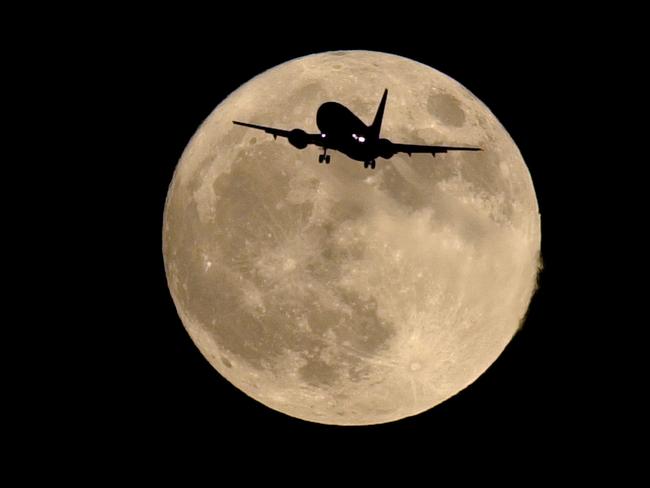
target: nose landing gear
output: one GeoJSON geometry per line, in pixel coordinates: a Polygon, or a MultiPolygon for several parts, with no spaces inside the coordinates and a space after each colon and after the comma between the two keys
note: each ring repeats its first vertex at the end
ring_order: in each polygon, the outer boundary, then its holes
{"type": "Polygon", "coordinates": [[[319,163],[331,164],[330,163],[330,155],[327,155],[327,148],[323,148],[323,154],[319,155],[319,163]]]}

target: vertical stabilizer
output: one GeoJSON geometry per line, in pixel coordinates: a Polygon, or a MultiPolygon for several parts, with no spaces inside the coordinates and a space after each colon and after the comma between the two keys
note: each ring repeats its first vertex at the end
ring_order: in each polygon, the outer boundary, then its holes
{"type": "Polygon", "coordinates": [[[374,119],[372,124],[370,128],[371,130],[371,134],[375,139],[379,138],[385,107],[387,99],[388,90],[385,89],[374,119]]]}

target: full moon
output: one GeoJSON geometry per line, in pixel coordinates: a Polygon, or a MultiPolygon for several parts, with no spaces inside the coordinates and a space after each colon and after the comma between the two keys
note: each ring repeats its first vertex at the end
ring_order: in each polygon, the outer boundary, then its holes
{"type": "Polygon", "coordinates": [[[459,83],[432,68],[405,58],[376,51],[325,52],[289,61],[258,75],[231,94],[208,116],[188,144],[176,168],[166,200],[163,228],[163,254],[169,288],[181,321],[201,353],[224,378],[254,399],[287,415],[323,424],[354,425],[385,423],[424,412],[469,386],[495,361],[520,327],[535,289],[540,260],[540,217],[532,180],[517,146],[491,111],[459,83]],[[399,154],[388,160],[378,159],[375,171],[335,151],[329,165],[317,163],[321,148],[311,146],[299,151],[284,139],[232,124],[234,120],[318,134],[315,117],[319,105],[327,101],[341,102],[369,125],[385,87],[390,91],[380,136],[401,143],[482,147],[482,152],[452,152],[436,156],[399,154]]]}

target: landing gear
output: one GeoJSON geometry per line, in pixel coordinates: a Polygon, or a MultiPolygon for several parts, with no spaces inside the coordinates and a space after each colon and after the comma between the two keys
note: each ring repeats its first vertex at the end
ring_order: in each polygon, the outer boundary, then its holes
{"type": "Polygon", "coordinates": [[[321,163],[325,162],[325,164],[330,164],[330,162],[331,156],[326,154],[327,150],[328,149],[324,149],[324,153],[320,155],[319,156],[319,163],[321,163]]]}
{"type": "Polygon", "coordinates": [[[376,163],[375,160],[372,160],[370,161],[365,161],[364,164],[364,168],[376,169],[375,168],[376,163]]]}

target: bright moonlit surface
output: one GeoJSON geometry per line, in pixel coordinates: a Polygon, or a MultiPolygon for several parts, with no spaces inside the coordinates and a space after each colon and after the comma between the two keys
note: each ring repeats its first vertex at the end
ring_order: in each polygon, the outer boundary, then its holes
{"type": "Polygon", "coordinates": [[[535,287],[540,251],[540,219],[531,177],[515,144],[491,112],[460,84],[431,68],[393,55],[358,51],[319,54],[288,62],[260,75],[235,91],[207,118],[188,145],[178,165],[167,198],[162,237],[168,283],[182,322],[205,357],[231,383],[267,406],[298,418],[324,423],[350,425],[389,422],[427,410],[468,386],[493,363],[519,328],[535,287]],[[371,122],[384,89],[390,90],[381,135],[397,143],[482,146],[483,152],[431,155],[398,155],[389,160],[378,159],[375,171],[335,151],[330,165],[318,164],[319,148],[296,149],[283,139],[232,124],[232,120],[318,133],[314,116],[321,103],[332,100],[345,104],[365,122],[371,122]]]}

